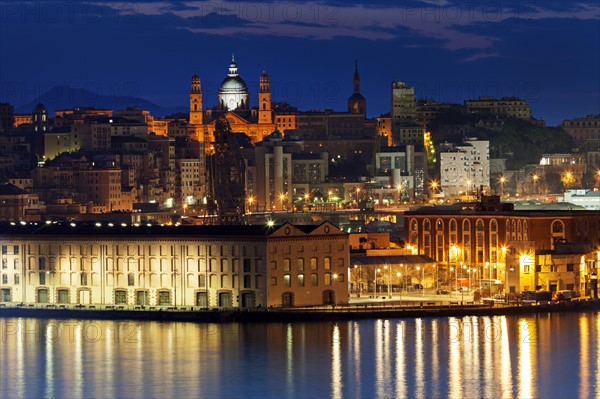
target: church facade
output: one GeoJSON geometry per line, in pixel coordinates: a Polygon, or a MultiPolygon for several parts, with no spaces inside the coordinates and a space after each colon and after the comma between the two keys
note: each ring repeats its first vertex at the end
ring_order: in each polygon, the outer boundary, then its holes
{"type": "MultiPolygon", "coordinates": [[[[219,87],[217,105],[212,108],[203,108],[203,99],[200,78],[197,73],[193,74],[191,81],[189,123],[195,126],[197,140],[209,143],[214,142],[215,121],[219,116],[224,115],[231,126],[232,131],[245,134],[251,138],[252,143],[260,142],[266,136],[272,133],[276,128],[274,121],[271,99],[270,81],[268,74],[264,70],[260,77],[258,97],[258,107],[250,108],[250,92],[243,78],[239,75],[237,64],[233,56],[227,74],[219,87]]],[[[206,145],[206,152],[212,152],[211,145],[206,145]]]]}

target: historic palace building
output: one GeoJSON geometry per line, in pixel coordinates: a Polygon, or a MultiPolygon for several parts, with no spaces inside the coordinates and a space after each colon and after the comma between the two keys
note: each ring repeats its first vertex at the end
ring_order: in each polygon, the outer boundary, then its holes
{"type": "Polygon", "coordinates": [[[120,307],[153,307],[242,308],[280,306],[300,306],[348,303],[348,272],[349,262],[348,235],[328,222],[315,226],[296,226],[289,224],[278,226],[178,226],[132,225],[106,223],[23,223],[0,224],[1,265],[0,274],[0,302],[43,304],[60,307],[76,305],[108,305],[120,307]]]}
{"type": "Polygon", "coordinates": [[[447,280],[452,281],[460,279],[468,281],[471,287],[476,287],[481,280],[498,279],[507,288],[507,292],[519,293],[523,291],[543,289],[552,291],[570,289],[582,295],[589,294],[600,260],[600,212],[576,210],[514,210],[513,204],[501,203],[498,196],[484,196],[480,202],[462,203],[446,206],[428,206],[405,212],[405,240],[416,252],[433,258],[444,271],[447,280]]]}

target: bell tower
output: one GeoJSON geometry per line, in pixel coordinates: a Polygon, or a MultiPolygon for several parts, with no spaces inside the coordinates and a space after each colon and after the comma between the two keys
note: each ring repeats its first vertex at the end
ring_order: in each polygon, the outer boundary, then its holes
{"type": "Polygon", "coordinates": [[[189,123],[195,125],[199,125],[203,124],[202,96],[200,79],[196,71],[191,80],[190,100],[189,123]]]}
{"type": "Polygon", "coordinates": [[[268,76],[263,69],[260,79],[258,98],[258,104],[259,108],[258,113],[258,123],[262,123],[269,124],[273,123],[273,118],[271,106],[271,100],[270,81],[268,76]]]}
{"type": "Polygon", "coordinates": [[[353,94],[348,98],[347,105],[348,111],[349,113],[360,114],[366,115],[366,100],[360,92],[360,77],[359,75],[357,61],[355,61],[355,69],[353,79],[353,94]]]}

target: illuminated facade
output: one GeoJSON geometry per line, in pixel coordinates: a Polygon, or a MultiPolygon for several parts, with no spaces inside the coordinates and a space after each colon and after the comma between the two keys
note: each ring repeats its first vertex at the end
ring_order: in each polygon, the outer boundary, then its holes
{"type": "Polygon", "coordinates": [[[478,279],[500,279],[510,292],[519,293],[525,290],[545,289],[552,290],[570,289],[582,293],[589,291],[589,282],[598,265],[597,261],[578,262],[577,270],[580,275],[576,279],[571,275],[573,271],[566,268],[556,269],[548,279],[542,275],[544,260],[561,256],[559,247],[565,243],[588,243],[589,251],[579,249],[575,255],[590,260],[600,249],[600,211],[541,210],[515,211],[512,204],[500,203],[498,196],[484,197],[481,203],[459,203],[448,206],[422,207],[416,210],[405,212],[405,240],[407,244],[417,248],[417,252],[435,259],[451,277],[451,270],[457,270],[457,274],[464,278],[470,278],[472,286],[476,286],[478,279]]]}
{"type": "Polygon", "coordinates": [[[89,223],[78,224],[0,224],[1,265],[0,274],[0,302],[64,305],[106,305],[128,307],[192,306],[203,308],[239,308],[292,305],[318,305],[326,303],[347,303],[348,290],[345,278],[348,265],[348,236],[327,222],[317,226],[294,226],[288,223],[278,227],[252,226],[127,226],[109,223],[89,223]],[[297,267],[305,263],[305,270],[297,267]]]}
{"type": "Polygon", "coordinates": [[[260,77],[257,108],[250,108],[250,92],[243,78],[239,75],[237,64],[232,57],[227,75],[220,85],[218,93],[217,104],[214,108],[203,108],[203,97],[200,78],[197,72],[192,76],[189,95],[190,101],[189,122],[195,131],[195,139],[206,143],[205,149],[209,153],[212,149],[210,143],[214,143],[215,122],[220,115],[225,115],[233,132],[246,134],[250,137],[253,143],[259,142],[267,135],[273,132],[276,127],[274,120],[271,101],[270,79],[264,70],[260,77]]]}

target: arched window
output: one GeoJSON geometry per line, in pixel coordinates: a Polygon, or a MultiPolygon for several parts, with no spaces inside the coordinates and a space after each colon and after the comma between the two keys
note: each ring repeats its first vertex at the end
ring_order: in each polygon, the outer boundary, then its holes
{"type": "Polygon", "coordinates": [[[516,220],[513,219],[511,222],[511,240],[514,241],[515,241],[517,236],[516,235],[516,229],[517,231],[516,224],[516,220]]]}
{"type": "Polygon", "coordinates": [[[458,238],[457,223],[455,219],[451,219],[449,225],[449,235],[450,245],[454,245],[458,242],[458,238]]]}
{"type": "Polygon", "coordinates": [[[478,219],[476,223],[476,261],[479,265],[484,262],[484,223],[482,219],[478,219]]]}
{"type": "Polygon", "coordinates": [[[554,250],[554,245],[557,241],[561,241],[564,240],[565,236],[564,229],[565,231],[564,224],[561,220],[557,220],[553,221],[551,226],[552,244],[554,250]]]}
{"type": "Polygon", "coordinates": [[[463,258],[462,258],[465,263],[471,263],[471,244],[472,246],[471,237],[471,224],[469,220],[465,219],[463,222],[462,240],[463,252],[463,258]]]}
{"type": "Polygon", "coordinates": [[[423,225],[425,226],[423,227],[425,231],[430,231],[431,229],[431,223],[429,219],[425,219],[423,225]]]}
{"type": "Polygon", "coordinates": [[[436,254],[435,259],[441,262],[445,261],[445,254],[444,247],[445,243],[444,236],[444,223],[442,219],[436,219],[436,254]]]}
{"type": "Polygon", "coordinates": [[[423,225],[424,225],[423,230],[424,230],[423,235],[423,244],[424,254],[427,256],[431,256],[431,249],[432,251],[431,244],[432,246],[431,239],[431,223],[429,219],[425,219],[423,225]]]}
{"type": "Polygon", "coordinates": [[[493,218],[490,222],[490,239],[489,244],[490,262],[495,263],[497,262],[498,240],[498,222],[493,218]]]}

